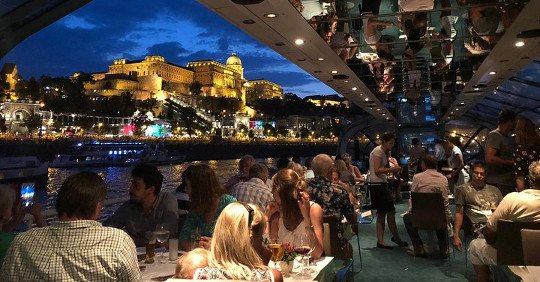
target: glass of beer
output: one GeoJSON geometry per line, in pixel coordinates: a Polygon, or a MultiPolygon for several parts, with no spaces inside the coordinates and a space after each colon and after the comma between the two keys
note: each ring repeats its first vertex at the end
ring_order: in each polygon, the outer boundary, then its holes
{"type": "Polygon", "coordinates": [[[271,251],[272,254],[271,259],[274,263],[274,268],[276,268],[278,263],[282,258],[284,253],[284,249],[282,244],[277,240],[279,239],[271,239],[269,244],[267,244],[267,248],[271,251]]]}
{"type": "Polygon", "coordinates": [[[155,235],[153,231],[147,231],[146,233],[145,231],[146,242],[145,249],[146,253],[145,258],[145,263],[149,264],[154,263],[155,259],[155,247],[156,239],[155,235]]]}

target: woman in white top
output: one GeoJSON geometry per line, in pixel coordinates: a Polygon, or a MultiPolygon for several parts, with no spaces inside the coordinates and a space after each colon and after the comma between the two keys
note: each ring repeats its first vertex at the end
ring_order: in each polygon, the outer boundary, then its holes
{"type": "Polygon", "coordinates": [[[311,246],[313,250],[311,257],[316,259],[322,255],[323,249],[323,214],[321,206],[316,203],[309,201],[309,195],[305,192],[306,183],[296,172],[290,169],[281,169],[275,176],[272,191],[275,201],[271,203],[267,209],[267,215],[270,224],[269,229],[269,235],[272,239],[276,238],[283,243],[289,242],[293,243],[295,235],[305,233],[310,234],[312,239],[311,246]]]}

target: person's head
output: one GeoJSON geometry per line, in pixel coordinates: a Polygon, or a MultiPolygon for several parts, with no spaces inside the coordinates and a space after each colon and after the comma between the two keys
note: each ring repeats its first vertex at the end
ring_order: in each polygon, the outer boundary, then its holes
{"type": "Polygon", "coordinates": [[[249,172],[249,168],[254,164],[256,163],[256,161],[254,157],[250,155],[245,155],[241,157],[239,161],[239,174],[243,176],[247,176],[249,172]]]}
{"type": "Polygon", "coordinates": [[[236,280],[248,280],[253,269],[264,269],[267,267],[263,264],[262,260],[253,247],[251,243],[251,227],[255,211],[251,206],[240,202],[236,202],[230,204],[223,209],[216,222],[211,243],[211,251],[208,263],[210,267],[216,267],[225,269],[230,278],[236,280]]]}
{"type": "Polygon", "coordinates": [[[275,175],[273,183],[272,192],[273,196],[276,201],[281,207],[281,211],[284,215],[295,214],[300,214],[297,202],[299,192],[304,191],[307,185],[305,181],[294,171],[290,169],[282,169],[275,175]]]}
{"type": "Polygon", "coordinates": [[[430,169],[437,169],[437,160],[436,156],[427,154],[424,154],[421,159],[421,163],[423,170],[430,169]]]}
{"type": "Polygon", "coordinates": [[[287,168],[290,169],[294,170],[300,177],[303,177],[305,172],[303,166],[298,163],[292,162],[290,162],[287,168]]]}
{"type": "Polygon", "coordinates": [[[186,190],[186,178],[190,175],[192,168],[192,166],[188,166],[181,175],[181,183],[177,188],[177,192],[180,192],[187,193],[186,190]]]}
{"type": "Polygon", "coordinates": [[[346,162],[342,159],[340,160],[336,160],[335,162],[335,166],[341,173],[341,171],[345,171],[347,170],[347,166],[346,162]]]}
{"type": "Polygon", "coordinates": [[[262,237],[265,231],[266,225],[266,220],[265,216],[261,210],[256,205],[250,204],[249,205],[253,210],[253,216],[251,224],[251,237],[254,238],[258,238],[262,239],[262,237]]]}
{"type": "Polygon", "coordinates": [[[206,164],[196,164],[191,167],[189,175],[186,175],[186,184],[185,189],[190,198],[192,211],[194,211],[200,214],[205,214],[211,207],[214,199],[221,197],[225,192],[221,186],[213,169],[206,164]]]}
{"type": "Polygon", "coordinates": [[[268,179],[268,169],[265,164],[255,163],[249,169],[249,177],[250,179],[255,177],[260,179],[264,182],[266,182],[268,179]]]}
{"type": "Polygon", "coordinates": [[[392,149],[394,146],[396,138],[394,134],[389,132],[388,132],[386,133],[385,133],[380,137],[382,146],[384,151],[388,151],[392,149]]]}
{"type": "Polygon", "coordinates": [[[329,155],[325,154],[320,154],[316,156],[315,156],[312,163],[312,168],[315,176],[321,176],[330,179],[331,177],[330,172],[331,174],[331,169],[333,165],[333,161],[331,157],[329,155]]]}
{"type": "Polygon", "coordinates": [[[0,231],[2,226],[10,220],[12,216],[12,207],[14,202],[15,196],[13,189],[11,189],[8,185],[2,184],[0,186],[0,231]]]}
{"type": "Polygon", "coordinates": [[[531,120],[524,117],[518,117],[517,120],[515,130],[515,140],[517,144],[524,145],[540,145],[540,137],[533,122],[531,120]]]}
{"type": "Polygon", "coordinates": [[[283,169],[288,167],[290,160],[287,158],[284,157],[277,160],[279,161],[276,162],[276,166],[278,170],[283,169]]]}
{"type": "Polygon", "coordinates": [[[352,158],[350,154],[346,153],[342,154],[342,160],[347,164],[345,165],[350,166],[352,163],[352,158]]]}
{"type": "Polygon", "coordinates": [[[478,185],[483,185],[485,180],[485,166],[484,164],[480,162],[477,162],[473,164],[472,163],[471,170],[472,181],[478,185]]]}
{"type": "Polygon", "coordinates": [[[292,162],[299,164],[301,164],[301,158],[299,157],[292,157],[292,162]]]}
{"type": "Polygon", "coordinates": [[[203,268],[208,266],[208,258],[210,254],[208,250],[201,248],[196,248],[191,251],[187,253],[179,258],[176,265],[175,278],[182,279],[193,279],[193,277],[197,268],[203,268]]]}
{"type": "Polygon", "coordinates": [[[147,164],[138,164],[131,172],[132,179],[131,184],[129,192],[130,198],[136,202],[141,203],[150,197],[156,197],[160,193],[163,180],[163,175],[159,171],[156,166],[151,165],[147,164]]]}
{"type": "Polygon", "coordinates": [[[332,171],[331,178],[332,183],[338,183],[341,179],[341,171],[336,167],[338,166],[334,165],[331,170],[332,171]]]}
{"type": "Polygon", "coordinates": [[[84,171],[69,176],[62,184],[58,192],[56,200],[56,208],[59,218],[80,219],[96,220],[99,216],[104,201],[106,197],[107,189],[105,182],[97,173],[84,171]]]}
{"type": "Polygon", "coordinates": [[[506,109],[500,112],[498,118],[498,128],[504,133],[508,134],[514,131],[516,124],[516,113],[510,110],[506,109]]]}
{"type": "Polygon", "coordinates": [[[420,140],[417,138],[413,138],[411,141],[412,146],[415,146],[420,145],[420,140]]]}
{"type": "Polygon", "coordinates": [[[532,189],[539,189],[540,191],[540,161],[538,160],[533,162],[532,162],[530,166],[529,167],[529,179],[531,186],[532,189]]]}

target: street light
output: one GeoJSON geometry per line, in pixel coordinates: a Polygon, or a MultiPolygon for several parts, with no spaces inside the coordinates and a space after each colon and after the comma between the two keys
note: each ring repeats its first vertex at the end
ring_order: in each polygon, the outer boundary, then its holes
{"type": "Polygon", "coordinates": [[[99,123],[98,124],[98,135],[101,135],[101,128],[103,125],[103,123],[101,122],[99,123]]]}

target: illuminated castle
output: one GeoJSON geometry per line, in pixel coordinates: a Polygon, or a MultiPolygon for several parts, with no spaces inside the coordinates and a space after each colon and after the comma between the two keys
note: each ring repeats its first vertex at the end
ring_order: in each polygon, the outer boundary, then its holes
{"type": "Polygon", "coordinates": [[[135,99],[142,100],[153,98],[163,100],[169,95],[191,95],[190,86],[193,82],[198,82],[202,85],[201,90],[201,95],[206,96],[236,98],[240,99],[245,103],[245,93],[254,93],[261,98],[281,97],[283,93],[281,86],[266,80],[259,80],[249,81],[244,78],[244,69],[239,57],[234,52],[227,60],[225,64],[210,60],[190,62],[185,68],[168,62],[161,56],[146,56],[143,60],[129,61],[125,59],[115,59],[108,72],[91,74],[94,81],[85,84],[86,93],[92,95],[113,96],[128,92],[132,93],[135,99]]]}

